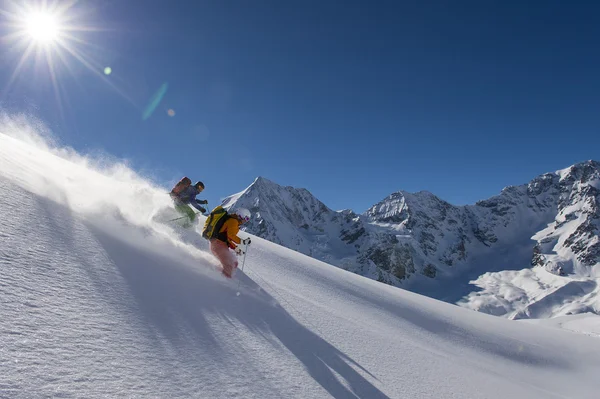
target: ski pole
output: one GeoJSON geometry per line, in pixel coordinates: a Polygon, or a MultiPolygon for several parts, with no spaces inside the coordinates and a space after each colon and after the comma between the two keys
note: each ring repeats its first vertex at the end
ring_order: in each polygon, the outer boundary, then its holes
{"type": "Polygon", "coordinates": [[[187,216],[183,216],[181,217],[180,217],[168,220],[165,222],[170,222],[175,221],[186,218],[190,218],[187,216]]]}
{"type": "MultiPolygon", "coordinates": [[[[241,270],[243,271],[244,269],[245,262],[246,258],[249,248],[250,244],[249,243],[246,247],[246,250],[244,254],[244,258],[243,258],[241,270]]],[[[239,290],[241,282],[241,281],[238,277],[238,281],[237,294],[235,295],[239,296],[239,290]]]]}
{"type": "MultiPolygon", "coordinates": [[[[189,218],[189,216],[185,215],[187,216],[184,216],[176,218],[169,220],[165,221],[167,222],[170,222],[183,219],[185,218],[189,218]]],[[[199,214],[201,212],[195,212],[195,215],[199,214]]]]}
{"type": "Polygon", "coordinates": [[[250,244],[249,243],[246,247],[246,251],[245,251],[243,260],[241,269],[243,272],[245,263],[246,258],[249,248],[250,244]]]}

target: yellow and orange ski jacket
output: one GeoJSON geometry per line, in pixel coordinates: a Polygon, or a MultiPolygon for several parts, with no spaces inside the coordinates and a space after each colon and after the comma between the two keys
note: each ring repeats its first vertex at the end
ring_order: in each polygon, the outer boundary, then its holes
{"type": "Polygon", "coordinates": [[[223,224],[219,232],[218,238],[226,238],[226,244],[232,249],[234,249],[238,246],[236,245],[241,243],[241,239],[236,235],[239,231],[240,223],[238,219],[234,217],[229,217],[223,224]]]}

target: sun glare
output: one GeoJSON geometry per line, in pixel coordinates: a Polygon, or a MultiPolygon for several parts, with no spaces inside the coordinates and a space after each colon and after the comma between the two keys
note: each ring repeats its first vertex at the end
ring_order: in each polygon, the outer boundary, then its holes
{"type": "Polygon", "coordinates": [[[33,40],[47,43],[55,41],[59,37],[60,27],[57,19],[55,16],[48,13],[41,13],[34,13],[28,16],[26,20],[26,30],[33,40]]]}
{"type": "Polygon", "coordinates": [[[82,76],[74,66],[79,64],[97,76],[127,100],[134,103],[132,99],[112,82],[112,70],[101,57],[105,54],[102,48],[86,40],[95,33],[104,30],[86,23],[86,16],[90,14],[89,6],[78,0],[0,0],[0,40],[9,50],[3,52],[0,59],[2,64],[12,64],[13,71],[6,83],[0,87],[0,103],[16,84],[28,81],[22,78],[24,74],[34,72],[36,79],[46,79],[50,81],[54,89],[55,98],[62,114],[63,97],[67,94],[62,88],[62,80],[70,74],[72,78],[78,79],[82,76]],[[88,51],[92,46],[95,51],[88,51]]]}

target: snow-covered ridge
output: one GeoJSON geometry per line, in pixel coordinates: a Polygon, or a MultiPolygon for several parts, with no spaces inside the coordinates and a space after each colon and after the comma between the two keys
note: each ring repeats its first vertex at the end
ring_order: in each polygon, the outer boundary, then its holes
{"type": "MultiPolygon", "coordinates": [[[[410,193],[403,191],[393,193],[360,215],[348,210],[337,212],[330,209],[304,189],[284,187],[260,177],[244,191],[229,199],[228,204],[249,207],[255,216],[246,229],[261,237],[367,277],[396,286],[404,287],[479,310],[509,317],[527,317],[526,308],[541,299],[539,291],[529,292],[523,286],[514,288],[524,292],[517,301],[503,296],[506,287],[498,289],[498,284],[473,283],[482,289],[475,293],[468,282],[480,278],[485,279],[486,273],[501,273],[506,270],[534,269],[523,282],[526,287],[538,271],[560,277],[555,283],[541,290],[557,299],[566,291],[559,288],[574,280],[594,278],[597,274],[600,257],[600,243],[598,237],[598,212],[599,162],[587,161],[555,172],[542,175],[524,185],[507,187],[497,196],[466,206],[454,206],[428,192],[410,193]]],[[[595,290],[585,290],[585,305],[577,306],[552,305],[553,310],[542,314],[558,315],[572,312],[597,310],[595,290]]],[[[557,302],[573,303],[573,295],[567,295],[557,302]]],[[[514,287],[514,280],[508,273],[506,279],[514,287]]]]}

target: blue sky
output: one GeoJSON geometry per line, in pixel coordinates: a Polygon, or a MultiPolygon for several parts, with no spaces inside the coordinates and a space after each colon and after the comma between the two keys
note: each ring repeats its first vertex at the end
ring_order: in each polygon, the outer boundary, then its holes
{"type": "MultiPolygon", "coordinates": [[[[211,208],[223,197],[242,190],[260,175],[280,184],[306,188],[332,209],[350,208],[360,212],[396,190],[427,190],[454,204],[467,204],[496,194],[507,185],[525,183],[537,175],[600,156],[600,54],[598,50],[600,3],[585,1],[270,1],[185,1],[125,0],[80,2],[65,13],[78,28],[70,33],[84,44],[71,42],[81,60],[62,50],[65,62],[55,62],[56,81],[54,85],[47,65],[28,59],[10,81],[23,49],[4,39],[1,43],[0,81],[2,108],[11,112],[27,112],[45,121],[64,144],[83,152],[102,152],[128,160],[135,169],[166,187],[184,175],[204,181],[211,208]],[[142,118],[149,102],[162,86],[167,90],[152,114],[142,118]],[[111,66],[112,74],[101,76],[105,66],[111,66]]],[[[4,21],[1,29],[4,36],[15,28],[4,21]]],[[[14,14],[14,8],[5,2],[5,12],[14,14]]]]}

